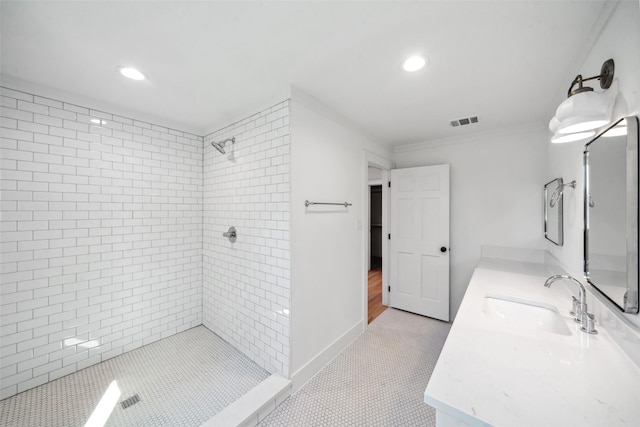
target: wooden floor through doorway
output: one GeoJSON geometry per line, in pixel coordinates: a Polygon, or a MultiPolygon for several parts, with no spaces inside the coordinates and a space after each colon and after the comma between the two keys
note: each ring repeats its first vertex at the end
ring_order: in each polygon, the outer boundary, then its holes
{"type": "Polygon", "coordinates": [[[368,323],[370,323],[383,312],[384,312],[387,307],[382,304],[382,267],[376,267],[368,271],[368,323]]]}

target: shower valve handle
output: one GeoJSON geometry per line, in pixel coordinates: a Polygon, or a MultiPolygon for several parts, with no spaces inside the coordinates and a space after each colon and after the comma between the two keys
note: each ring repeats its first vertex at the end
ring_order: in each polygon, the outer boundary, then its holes
{"type": "Polygon", "coordinates": [[[223,237],[225,237],[229,239],[229,241],[233,243],[234,242],[237,240],[237,235],[236,230],[234,226],[231,226],[228,231],[223,233],[223,237]]]}

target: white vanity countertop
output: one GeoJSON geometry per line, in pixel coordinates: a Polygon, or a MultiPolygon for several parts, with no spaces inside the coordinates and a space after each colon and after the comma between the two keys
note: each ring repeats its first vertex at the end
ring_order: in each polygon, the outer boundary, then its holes
{"type": "Polygon", "coordinates": [[[552,274],[544,264],[484,259],[475,271],[456,318],[425,392],[424,399],[427,404],[470,425],[515,426],[623,426],[640,425],[640,371],[597,322],[598,335],[591,335],[581,332],[569,313],[574,285],[562,280],[554,282],[550,288],[543,288],[544,281],[552,274]],[[563,335],[512,322],[504,322],[485,313],[487,305],[486,294],[518,298],[556,307],[569,330],[563,335]]]}

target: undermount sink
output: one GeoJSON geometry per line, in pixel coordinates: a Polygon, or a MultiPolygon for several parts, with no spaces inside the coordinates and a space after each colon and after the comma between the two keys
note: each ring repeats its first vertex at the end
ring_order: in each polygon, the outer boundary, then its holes
{"type": "Polygon", "coordinates": [[[555,306],[540,302],[522,299],[514,297],[496,294],[486,294],[482,309],[484,315],[486,319],[490,319],[502,326],[509,329],[536,331],[543,331],[563,335],[571,335],[571,331],[555,306]]]}

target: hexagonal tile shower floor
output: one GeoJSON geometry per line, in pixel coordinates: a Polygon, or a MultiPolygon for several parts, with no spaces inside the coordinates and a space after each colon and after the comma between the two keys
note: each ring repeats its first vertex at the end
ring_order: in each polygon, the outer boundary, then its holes
{"type": "Polygon", "coordinates": [[[258,366],[226,342],[203,326],[199,326],[137,349],[6,399],[0,402],[0,425],[8,427],[49,426],[83,426],[113,380],[117,381],[121,393],[118,402],[129,401],[122,405],[116,405],[106,426],[198,426],[268,377],[269,373],[258,366]]]}
{"type": "Polygon", "coordinates": [[[435,426],[435,410],[423,402],[423,394],[450,329],[451,324],[394,309],[387,309],[369,325],[367,331],[333,360],[317,375],[275,410],[261,423],[260,427],[305,426],[435,426]]]}

